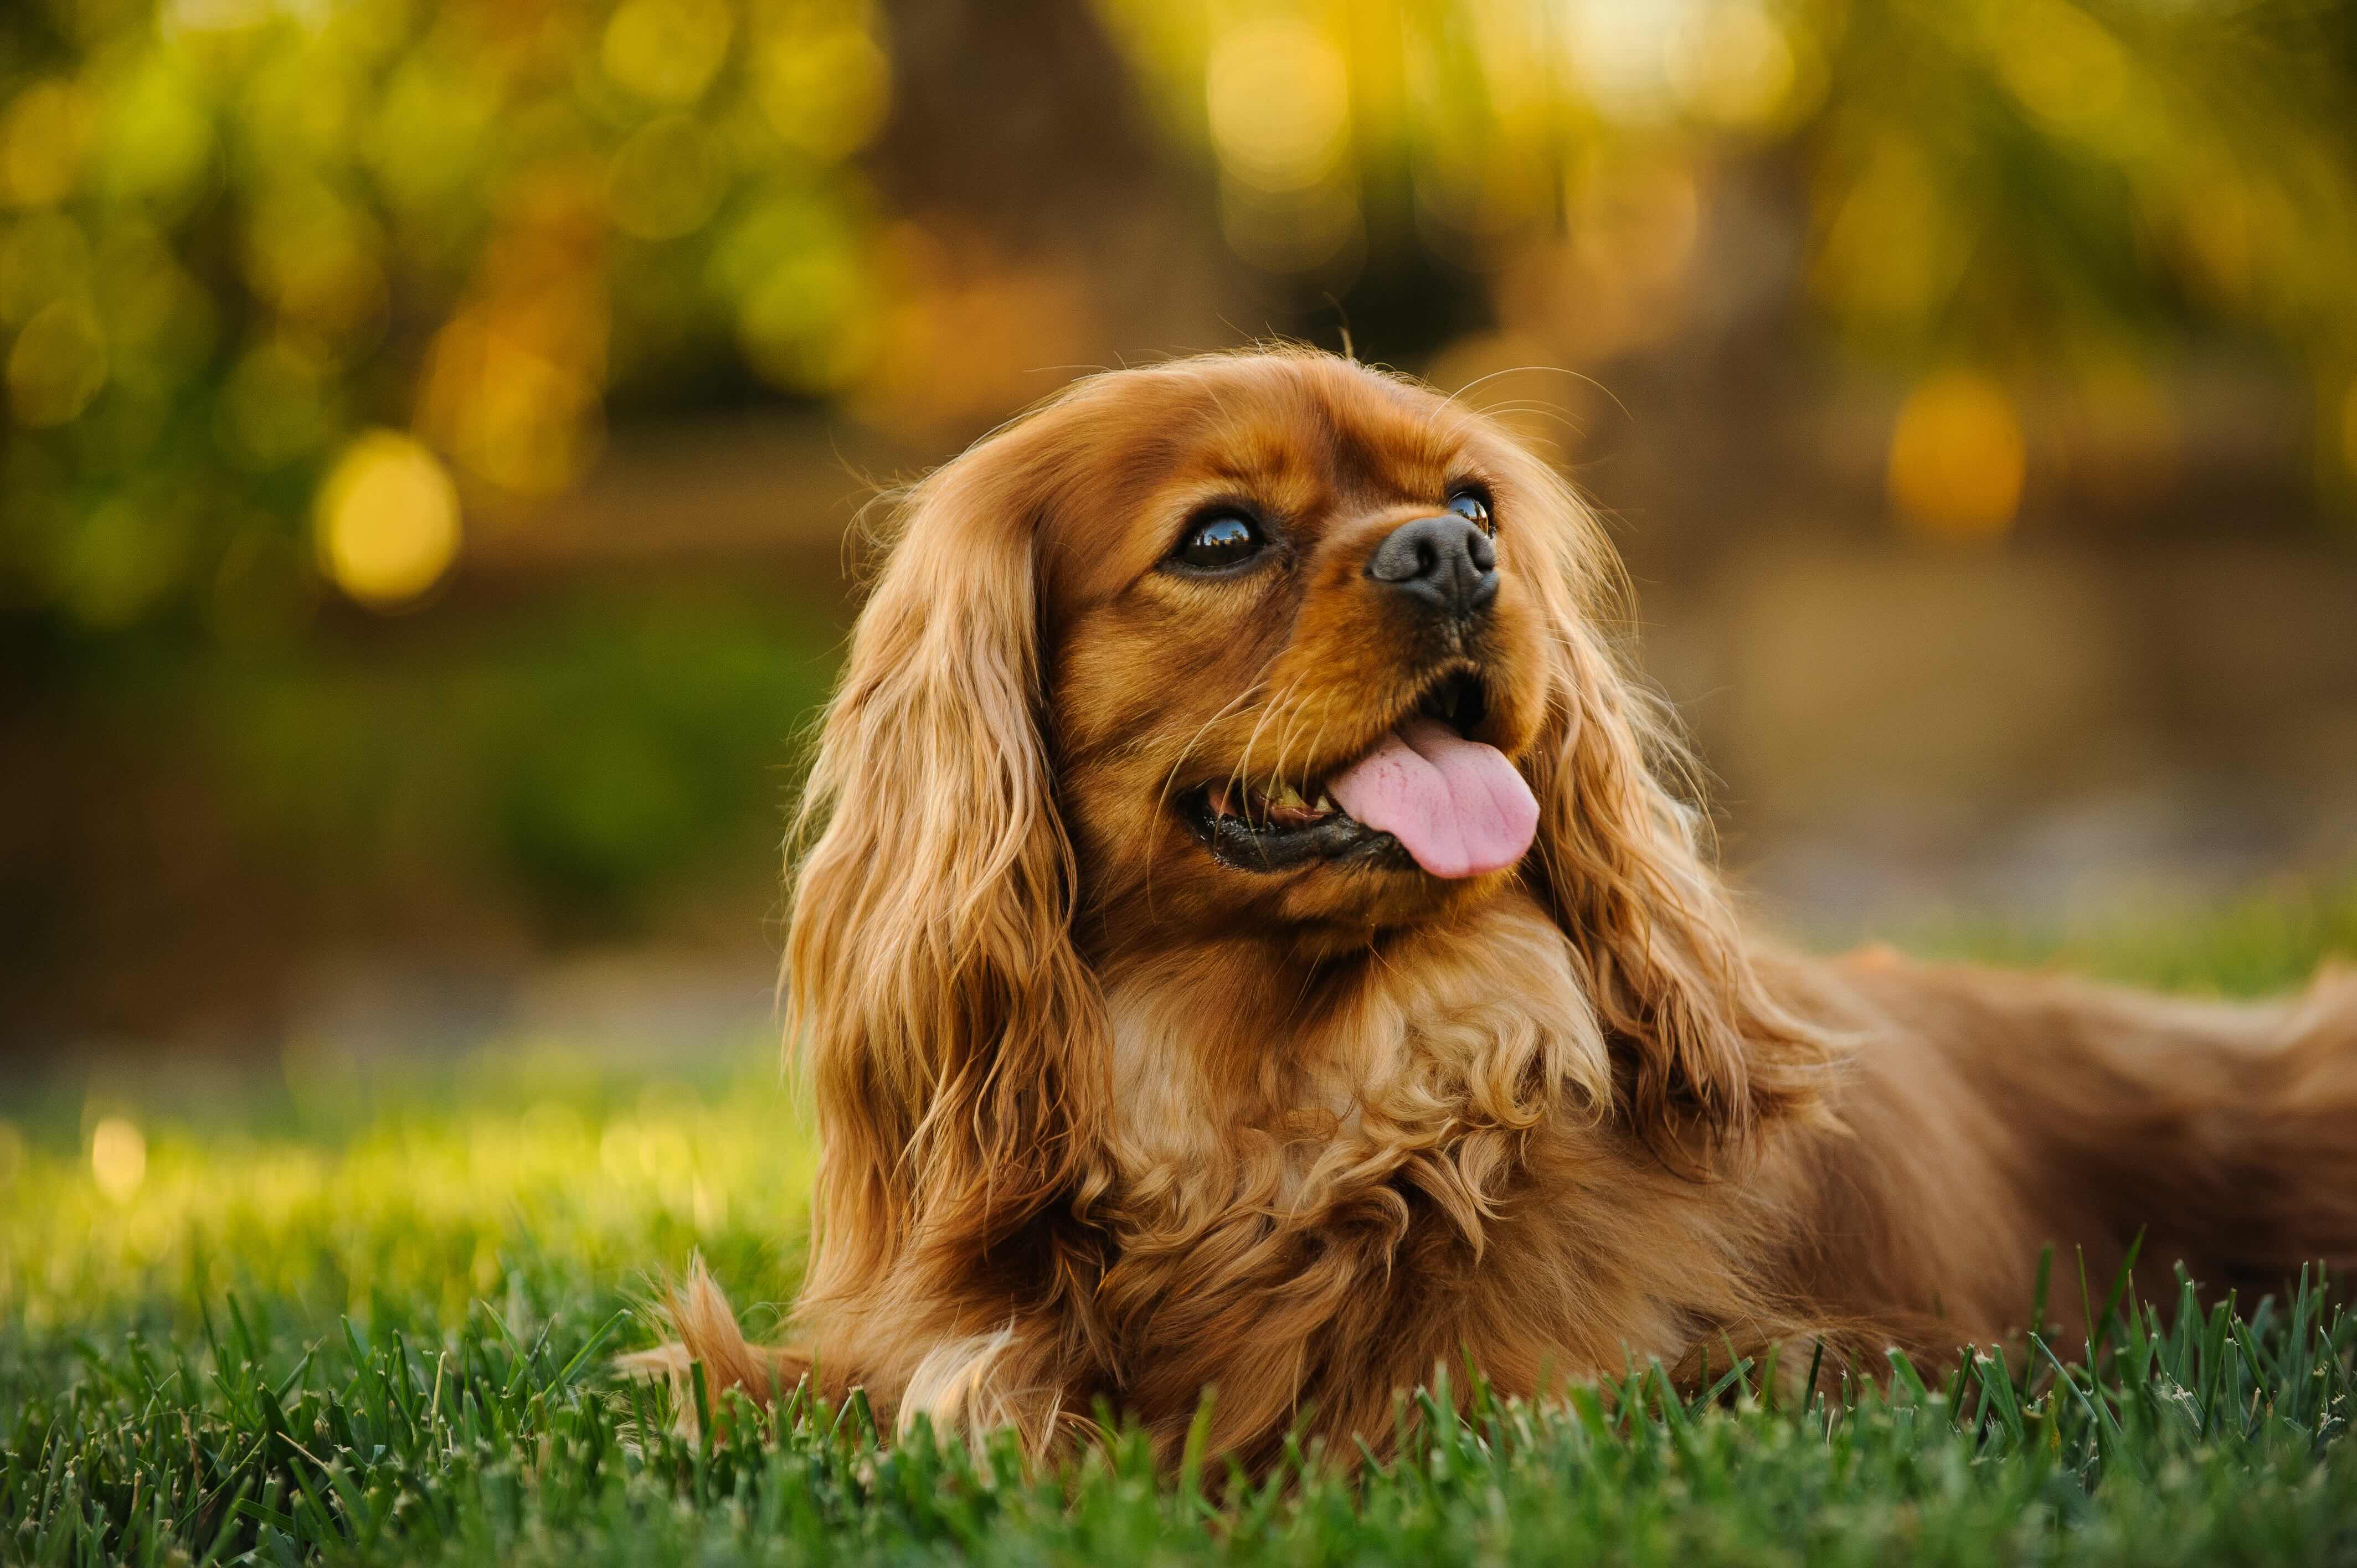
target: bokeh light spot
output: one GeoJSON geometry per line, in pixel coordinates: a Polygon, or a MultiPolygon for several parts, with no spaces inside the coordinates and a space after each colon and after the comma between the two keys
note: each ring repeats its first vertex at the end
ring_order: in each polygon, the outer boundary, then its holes
{"type": "Polygon", "coordinates": [[[613,156],[608,187],[613,220],[626,232],[643,240],[669,240],[694,232],[710,218],[726,191],[728,173],[710,139],[695,122],[679,114],[651,120],[625,141],[613,156]]]}
{"type": "Polygon", "coordinates": [[[1915,531],[1932,537],[1963,540],[1990,539],[2004,534],[2017,514],[2026,477],[2026,442],[2012,400],[1991,378],[1974,371],[1953,371],[1929,378],[1911,392],[1901,406],[1890,444],[1887,482],[1891,501],[1915,531]]]}
{"type": "Polygon", "coordinates": [[[1972,235],[1952,206],[1939,170],[1914,149],[1892,141],[1878,149],[1838,201],[1814,263],[1814,286],[1842,313],[1861,323],[1888,328],[1920,323],[1955,291],[1970,259],[1972,235]]]}
{"type": "Polygon", "coordinates": [[[1673,35],[1667,61],[1669,82],[1685,107],[1706,119],[1738,128],[1764,124],[1777,117],[1793,93],[1798,74],[1792,46],[1779,25],[1756,0],[1732,0],[1703,9],[1673,35]]]}
{"type": "Polygon", "coordinates": [[[338,197],[323,181],[301,181],[275,189],[258,203],[249,224],[245,260],[246,273],[260,295],[270,300],[287,322],[330,340],[369,342],[382,329],[390,308],[390,285],[379,257],[384,242],[360,209],[338,197]]]}
{"type": "Polygon", "coordinates": [[[26,215],[0,231],[0,323],[22,323],[55,299],[86,292],[93,266],[91,248],[81,227],[72,219],[50,210],[26,215]]]}
{"type": "Polygon", "coordinates": [[[614,12],[603,38],[602,59],[606,72],[617,81],[649,99],[664,103],[685,104],[698,98],[726,59],[733,27],[733,16],[725,0],[630,0],[614,12]]]}
{"type": "Polygon", "coordinates": [[[396,208],[422,214],[458,197],[471,179],[479,178],[497,138],[492,130],[500,104],[497,82],[469,61],[451,59],[447,50],[418,49],[390,76],[376,106],[367,144],[372,170],[396,208]]]}
{"type": "Polygon", "coordinates": [[[318,447],[328,439],[339,409],[321,362],[296,340],[274,336],[252,349],[239,360],[223,386],[218,418],[224,445],[240,464],[263,472],[318,447]]]}
{"type": "Polygon", "coordinates": [[[1346,164],[1351,132],[1350,63],[1327,33],[1304,19],[1272,17],[1234,26],[1221,35],[1207,61],[1205,89],[1210,134],[1224,175],[1220,194],[1222,226],[1232,250],[1251,264],[1276,273],[1335,272],[1355,266],[1363,243],[1363,220],[1354,179],[1346,164]]]}
{"type": "Polygon", "coordinates": [[[117,374],[147,381],[174,375],[186,362],[209,349],[212,313],[210,296],[179,263],[164,238],[151,226],[127,221],[104,235],[91,274],[95,297],[105,302],[103,317],[112,349],[110,357],[117,374]]]}
{"type": "Polygon", "coordinates": [[[114,194],[142,198],[162,209],[179,209],[196,193],[213,156],[214,127],[202,102],[201,90],[173,56],[159,51],[145,59],[127,78],[108,82],[97,90],[106,113],[95,142],[102,185],[114,194]]]}
{"type": "Polygon", "coordinates": [[[146,1175],[148,1157],[146,1141],[136,1125],[124,1117],[108,1117],[99,1122],[93,1131],[91,1155],[93,1177],[102,1193],[115,1203],[125,1203],[137,1192],[146,1175]]]}
{"type": "Polygon", "coordinates": [[[780,138],[791,146],[825,161],[835,161],[865,147],[882,124],[890,99],[889,64],[876,39],[861,27],[844,27],[813,36],[797,33],[780,34],[761,53],[758,93],[762,112],[780,138]]]}
{"type": "Polygon", "coordinates": [[[97,628],[127,626],[152,606],[163,600],[181,576],[188,553],[188,518],[170,506],[116,498],[92,508],[59,542],[53,565],[58,597],[81,623],[97,628]]]}
{"type": "Polygon", "coordinates": [[[66,199],[75,189],[85,142],[86,114],[82,94],[68,81],[44,81],[27,88],[15,98],[0,119],[0,195],[15,205],[27,207],[53,205],[66,199]]]}
{"type": "Polygon", "coordinates": [[[864,367],[866,337],[846,328],[864,319],[864,282],[848,257],[816,248],[785,256],[746,293],[739,308],[737,330],[739,347],[757,372],[775,385],[801,391],[825,391],[842,388],[864,367]]]}
{"type": "Polygon", "coordinates": [[[1236,178],[1265,191],[1299,190],[1321,183],[1339,166],[1344,152],[1350,116],[1349,69],[1341,54],[1319,29],[1303,20],[1268,19],[1233,27],[1221,38],[1208,63],[1207,97],[1211,134],[1222,163],[1236,178]]]}
{"type": "Polygon", "coordinates": [[[56,300],[37,313],[24,327],[7,359],[6,376],[11,405],[19,422],[33,428],[66,424],[84,411],[106,381],[108,371],[106,342],[93,313],[77,300],[56,300]]]}
{"type": "Polygon", "coordinates": [[[1986,16],[1999,77],[2028,113],[2061,132],[2098,141],[2119,131],[2118,120],[2128,95],[2130,65],[2119,44],[2103,26],[2073,4],[2018,0],[2013,5],[1989,8],[1986,16]]]}
{"type": "Polygon", "coordinates": [[[420,428],[477,476],[513,495],[549,496],[566,490],[583,473],[602,436],[598,401],[607,320],[602,294],[563,274],[528,274],[531,287],[507,289],[453,320],[436,335],[419,406],[420,428]]]}
{"type": "Polygon", "coordinates": [[[1678,0],[1569,0],[1559,12],[1570,73],[1587,102],[1609,118],[1639,124],[1659,118],[1668,102],[1672,62],[1679,35],[1690,22],[1695,6],[1678,0]]]}
{"type": "Polygon", "coordinates": [[[439,459],[414,438],[380,429],[359,437],[339,461],[321,491],[317,519],[319,551],[326,572],[350,596],[375,607],[391,607],[413,599],[440,579],[456,557],[460,539],[459,506],[454,482],[439,459]]]}

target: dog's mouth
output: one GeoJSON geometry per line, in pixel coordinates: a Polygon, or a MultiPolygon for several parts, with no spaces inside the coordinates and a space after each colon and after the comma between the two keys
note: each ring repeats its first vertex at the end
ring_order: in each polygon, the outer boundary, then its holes
{"type": "Polygon", "coordinates": [[[1366,751],[1322,776],[1306,780],[1227,779],[1204,786],[1183,799],[1182,811],[1211,854],[1232,868],[1275,873],[1314,863],[1341,861],[1455,878],[1501,869],[1520,860],[1535,830],[1537,805],[1520,772],[1496,747],[1474,738],[1488,713],[1488,694],[1477,673],[1469,669],[1449,671],[1435,681],[1366,751]]]}

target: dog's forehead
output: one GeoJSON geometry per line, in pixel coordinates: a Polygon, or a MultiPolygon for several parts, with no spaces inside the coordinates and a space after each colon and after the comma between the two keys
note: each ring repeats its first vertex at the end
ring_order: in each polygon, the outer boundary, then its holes
{"type": "Polygon", "coordinates": [[[1463,425],[1442,417],[1445,405],[1435,396],[1343,360],[1279,359],[1224,387],[1213,379],[1196,411],[1191,446],[1179,464],[1239,485],[1322,489],[1330,498],[1438,493],[1463,445],[1463,425]]]}

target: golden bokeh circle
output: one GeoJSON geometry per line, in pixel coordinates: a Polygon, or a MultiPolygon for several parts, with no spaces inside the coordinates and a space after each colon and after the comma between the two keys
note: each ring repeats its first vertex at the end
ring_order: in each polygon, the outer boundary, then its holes
{"type": "Polygon", "coordinates": [[[420,442],[397,431],[380,429],[364,433],[344,451],[321,489],[314,522],[322,567],[339,588],[355,600],[380,608],[392,608],[418,597],[443,576],[456,559],[460,542],[460,510],[455,484],[443,462],[420,442]]]}

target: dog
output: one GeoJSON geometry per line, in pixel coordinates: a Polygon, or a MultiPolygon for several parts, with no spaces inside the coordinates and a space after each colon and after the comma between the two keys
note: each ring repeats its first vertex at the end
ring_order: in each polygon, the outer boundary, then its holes
{"type": "MultiPolygon", "coordinates": [[[[1388,1451],[1400,1392],[1469,1362],[1501,1393],[1537,1397],[1658,1360],[1690,1380],[1732,1365],[1940,1363],[2028,1326],[2043,1262],[2161,1294],[2179,1262],[2208,1292],[2275,1289],[2307,1265],[2357,1262],[2357,984],[2326,976],[2298,1000],[2240,1006],[1866,955],[1802,958],[1752,936],[1707,856],[1667,714],[1624,670],[1607,632],[1623,604],[1614,553],[1566,482],[1490,420],[1404,378],[1318,351],[1279,348],[1085,378],[907,491],[823,730],[810,784],[785,964],[790,1036],[804,1057],[823,1147],[795,1348],[754,1346],[700,1269],[671,1303],[678,1340],[635,1364],[766,1400],[803,1381],[835,1400],[863,1387],[882,1422],[975,1432],[1009,1425],[1043,1454],[1115,1411],[1175,1455],[1202,1409],[1209,1449],[1263,1469],[1289,1437],[1388,1451]]],[[[2043,1326],[2069,1337],[2089,1328],[2073,1281],[2043,1326]]]]}

